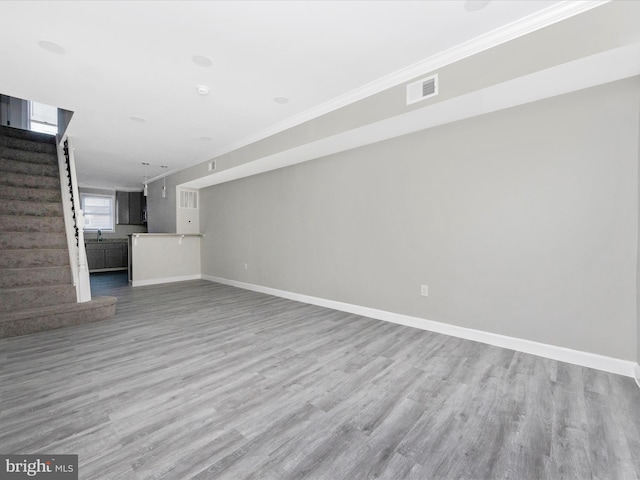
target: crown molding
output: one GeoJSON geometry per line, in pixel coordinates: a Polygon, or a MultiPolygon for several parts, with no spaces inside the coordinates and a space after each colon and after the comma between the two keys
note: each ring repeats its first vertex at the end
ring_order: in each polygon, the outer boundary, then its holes
{"type": "Polygon", "coordinates": [[[565,0],[556,4],[451,48],[371,82],[322,104],[271,126],[255,134],[222,148],[213,154],[213,159],[291,128],[408,81],[515,39],[611,2],[611,0],[565,0]]]}
{"type": "Polygon", "coordinates": [[[181,184],[191,188],[203,188],[319,158],[445,124],[545,99],[639,75],[640,67],[636,59],[640,57],[640,42],[583,58],[475,91],[353,129],[265,156],[233,167],[212,172],[181,184]]]}

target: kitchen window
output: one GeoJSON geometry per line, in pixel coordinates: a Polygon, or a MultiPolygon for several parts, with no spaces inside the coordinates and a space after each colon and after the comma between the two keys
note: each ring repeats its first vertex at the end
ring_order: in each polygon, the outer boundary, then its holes
{"type": "Polygon", "coordinates": [[[115,203],[115,197],[107,195],[85,194],[81,194],[81,201],[84,214],[85,223],[84,230],[96,230],[110,231],[114,231],[115,203]]]}

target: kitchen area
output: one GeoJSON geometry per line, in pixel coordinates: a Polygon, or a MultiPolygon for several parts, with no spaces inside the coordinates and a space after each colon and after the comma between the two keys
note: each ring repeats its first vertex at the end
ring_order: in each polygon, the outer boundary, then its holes
{"type": "MultiPolygon", "coordinates": [[[[92,283],[106,279],[109,274],[122,272],[121,280],[134,287],[161,283],[201,279],[200,248],[202,234],[193,232],[173,233],[148,233],[147,222],[147,199],[141,191],[127,191],[86,188],[80,187],[80,193],[85,220],[84,236],[87,261],[92,283]]],[[[197,209],[194,215],[189,222],[197,222],[197,209]]]]}
{"type": "Polygon", "coordinates": [[[84,238],[89,272],[94,273],[127,271],[129,264],[129,235],[147,233],[147,222],[146,199],[141,191],[121,191],[80,187],[80,192],[85,218],[84,238]]]}

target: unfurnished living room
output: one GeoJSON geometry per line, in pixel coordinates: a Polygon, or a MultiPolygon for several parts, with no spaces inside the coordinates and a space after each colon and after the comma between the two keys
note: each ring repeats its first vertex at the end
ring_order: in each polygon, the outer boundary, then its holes
{"type": "Polygon", "coordinates": [[[0,466],[0,479],[43,478],[95,480],[502,479],[640,479],[640,168],[640,0],[251,1],[0,1],[0,466]]]}

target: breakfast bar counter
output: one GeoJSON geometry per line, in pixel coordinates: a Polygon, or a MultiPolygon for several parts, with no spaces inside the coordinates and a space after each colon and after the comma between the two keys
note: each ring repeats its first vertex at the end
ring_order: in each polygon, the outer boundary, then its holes
{"type": "Polygon", "coordinates": [[[201,234],[159,233],[135,233],[129,235],[128,244],[129,260],[128,264],[129,272],[129,281],[133,287],[147,285],[197,279],[201,279],[200,252],[201,234]]]}

